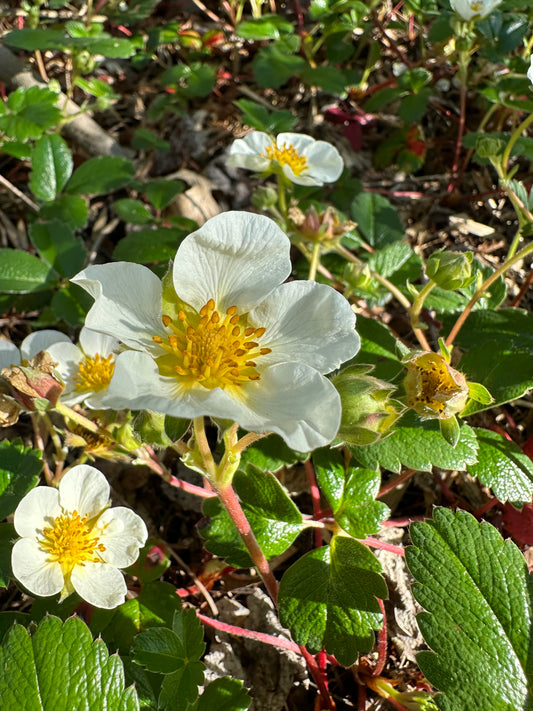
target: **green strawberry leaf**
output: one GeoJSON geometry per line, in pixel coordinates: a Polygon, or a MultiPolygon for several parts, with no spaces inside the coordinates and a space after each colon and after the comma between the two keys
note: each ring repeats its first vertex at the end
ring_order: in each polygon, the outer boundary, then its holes
{"type": "Polygon", "coordinates": [[[484,486],[489,486],[497,498],[503,502],[530,502],[533,494],[533,463],[529,456],[524,453],[520,447],[513,442],[509,441],[499,434],[486,429],[476,428],[476,432],[479,444],[478,457],[478,462],[467,467],[469,473],[479,479],[484,486]]]}
{"type": "Polygon", "coordinates": [[[117,655],[110,655],[103,641],[97,640],[93,642],[90,631],[83,621],[77,618],[70,618],[64,623],[57,617],[49,616],[42,620],[31,635],[24,626],[17,624],[12,627],[0,648],[0,708],[21,711],[70,711],[74,708],[84,708],[93,711],[138,711],[139,703],[134,687],[124,688],[124,672],[122,662],[117,655]]]}
{"type": "MultiPolygon", "coordinates": [[[[261,548],[267,558],[271,558],[284,552],[293,542],[304,526],[301,513],[292,501],[283,487],[273,474],[261,470],[249,463],[246,470],[237,470],[233,482],[234,487],[241,500],[242,507],[261,548]]],[[[207,549],[214,554],[223,558],[231,565],[238,567],[250,567],[253,563],[233,523],[218,499],[214,497],[204,501],[203,511],[210,519],[209,523],[200,528],[207,549]]]]}
{"type": "Polygon", "coordinates": [[[348,533],[356,538],[365,538],[368,534],[377,532],[382,522],[388,518],[390,511],[386,505],[375,500],[381,483],[381,475],[374,470],[358,468],[350,465],[342,450],[325,448],[314,451],[313,458],[317,480],[321,489],[333,511],[336,522],[348,533]]]}
{"type": "Polygon", "coordinates": [[[244,689],[241,681],[227,677],[222,677],[215,680],[208,684],[197,703],[190,711],[212,711],[215,709],[218,711],[245,711],[250,707],[251,699],[246,689],[244,689]]]}
{"type": "Polygon", "coordinates": [[[380,465],[389,471],[400,472],[402,466],[421,471],[431,471],[433,467],[463,470],[469,465],[477,461],[478,442],[474,430],[465,424],[461,426],[459,440],[455,447],[451,446],[441,434],[438,420],[421,421],[414,411],[408,411],[395,425],[392,434],[376,443],[368,446],[352,448],[353,455],[364,467],[375,469],[380,465]]]}
{"type": "Polygon", "coordinates": [[[440,708],[449,711],[514,711],[531,708],[533,680],[527,654],[531,647],[532,606],[530,580],[525,558],[511,540],[504,541],[497,530],[486,522],[480,523],[471,515],[462,511],[454,513],[446,508],[435,509],[433,521],[411,524],[413,546],[407,549],[407,562],[412,573],[418,582],[413,589],[414,596],[426,611],[418,615],[418,623],[425,640],[432,650],[421,652],[417,659],[425,677],[445,695],[436,697],[440,708]]]}
{"type": "Polygon", "coordinates": [[[294,639],[299,645],[306,645],[311,653],[317,653],[323,648],[338,659],[341,664],[348,666],[353,664],[359,652],[369,652],[374,643],[374,631],[382,626],[382,616],[377,598],[387,598],[387,587],[381,573],[381,567],[375,556],[361,543],[349,537],[337,535],[332,538],[330,545],[318,548],[304,555],[286,571],[280,583],[279,598],[280,621],[283,626],[289,628],[294,639]]]}
{"type": "Polygon", "coordinates": [[[30,490],[36,486],[42,467],[42,456],[40,451],[24,446],[21,440],[5,440],[0,443],[0,521],[14,512],[19,502],[30,490]]]}

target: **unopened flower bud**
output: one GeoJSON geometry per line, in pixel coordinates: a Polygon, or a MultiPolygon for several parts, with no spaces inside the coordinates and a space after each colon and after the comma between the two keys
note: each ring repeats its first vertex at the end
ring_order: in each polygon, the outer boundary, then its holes
{"type": "Polygon", "coordinates": [[[445,420],[461,412],[464,408],[469,396],[469,389],[465,376],[447,363],[443,356],[432,352],[421,352],[411,357],[407,364],[408,373],[404,381],[408,405],[417,412],[422,419],[434,419],[445,420]]]}
{"type": "Polygon", "coordinates": [[[64,386],[54,368],[57,365],[46,351],[42,351],[26,366],[15,366],[2,369],[2,377],[9,387],[11,396],[27,411],[43,410],[55,406],[59,397],[64,390],[64,386]]]}
{"type": "Polygon", "coordinates": [[[372,274],[369,265],[364,263],[360,264],[348,263],[345,267],[343,275],[343,279],[351,290],[359,289],[364,290],[368,290],[372,282],[372,274]]]}
{"type": "Polygon", "coordinates": [[[441,251],[437,251],[430,256],[426,265],[426,275],[431,279],[440,287],[446,290],[453,290],[467,286],[473,281],[472,272],[472,253],[468,252],[464,253],[459,252],[441,251]]]}
{"type": "Polygon", "coordinates": [[[390,398],[391,393],[396,389],[388,383],[368,374],[373,367],[360,365],[348,367],[331,379],[341,398],[342,408],[341,425],[336,439],[355,445],[365,445],[374,443],[387,434],[404,409],[401,403],[390,398]]]}
{"type": "Polygon", "coordinates": [[[330,206],[320,213],[314,205],[306,209],[305,213],[296,207],[291,208],[288,214],[291,225],[291,231],[298,239],[313,242],[319,241],[323,247],[333,249],[339,241],[342,236],[355,228],[356,223],[349,221],[341,221],[335,209],[330,206]]]}
{"type": "Polygon", "coordinates": [[[259,210],[266,210],[277,204],[277,193],[273,188],[261,186],[256,189],[253,194],[251,200],[253,207],[259,210]]]}

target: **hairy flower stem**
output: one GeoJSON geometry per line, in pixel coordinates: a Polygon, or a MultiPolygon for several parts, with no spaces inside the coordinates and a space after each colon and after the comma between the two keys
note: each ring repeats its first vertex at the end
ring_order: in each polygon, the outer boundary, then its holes
{"type": "Polygon", "coordinates": [[[316,240],[313,247],[312,255],[310,265],[308,280],[313,281],[316,279],[316,275],[318,267],[320,263],[320,241],[316,240]]]}
{"type": "Polygon", "coordinates": [[[506,262],[490,276],[487,279],[476,291],[473,296],[457,319],[445,342],[448,347],[452,345],[457,335],[463,326],[473,307],[486,290],[501,276],[512,266],[533,252],[533,242],[525,247],[506,262]]]}
{"type": "Polygon", "coordinates": [[[237,636],[258,641],[270,645],[274,647],[291,651],[297,654],[301,652],[297,644],[289,640],[271,635],[228,624],[209,617],[197,612],[197,616],[199,620],[208,626],[223,632],[237,636]]]}

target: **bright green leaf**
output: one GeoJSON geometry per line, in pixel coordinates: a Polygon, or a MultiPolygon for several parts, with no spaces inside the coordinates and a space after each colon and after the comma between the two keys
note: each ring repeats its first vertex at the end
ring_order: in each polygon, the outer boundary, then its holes
{"type": "Polygon", "coordinates": [[[0,292],[15,293],[26,293],[47,290],[55,283],[55,275],[52,269],[46,264],[35,256],[24,251],[6,248],[0,248],[0,292]]]}
{"type": "Polygon", "coordinates": [[[177,228],[160,227],[153,229],[149,228],[133,232],[122,239],[118,244],[113,254],[114,259],[143,264],[161,262],[165,262],[175,257],[177,248],[188,232],[177,228]]]}
{"type": "Polygon", "coordinates": [[[142,187],[147,199],[156,210],[161,210],[168,206],[178,194],[180,194],[185,188],[183,181],[175,180],[157,179],[144,184],[142,187]]]}
{"type": "Polygon", "coordinates": [[[72,326],[78,326],[83,325],[87,313],[93,302],[88,293],[76,284],[69,283],[54,293],[51,302],[51,308],[56,320],[63,321],[72,326]]]}
{"type": "Polygon", "coordinates": [[[133,178],[135,171],[133,163],[125,158],[113,156],[99,156],[87,160],[76,169],[66,186],[66,192],[85,195],[106,193],[127,184],[133,178]]]}
{"type": "Polygon", "coordinates": [[[147,670],[163,674],[169,674],[179,669],[184,666],[183,651],[181,641],[173,631],[164,627],[155,627],[142,632],[135,638],[134,657],[135,662],[145,667],[147,670]]]}
{"type": "Polygon", "coordinates": [[[259,86],[264,87],[279,88],[294,76],[298,76],[301,71],[306,67],[306,63],[304,59],[289,52],[286,44],[279,40],[265,47],[261,48],[254,57],[252,64],[256,80],[259,86]]]}
{"type": "Polygon", "coordinates": [[[313,457],[317,480],[320,487],[333,511],[335,521],[348,533],[356,538],[364,538],[369,534],[377,532],[382,522],[388,518],[390,511],[386,505],[375,500],[378,493],[381,481],[381,477],[379,473],[373,470],[354,467],[345,459],[343,451],[338,449],[322,448],[314,452],[313,457]]]}
{"type": "Polygon", "coordinates": [[[138,711],[139,705],[135,689],[131,687],[125,689],[123,666],[119,657],[115,655],[110,656],[104,643],[99,640],[93,642],[89,629],[81,619],[72,617],[64,623],[56,617],[50,616],[42,620],[32,635],[21,625],[17,624],[10,630],[0,650],[0,708],[21,711],[71,711],[75,708],[97,711],[138,711]]]}
{"type": "Polygon", "coordinates": [[[454,513],[446,508],[435,509],[433,522],[415,523],[410,527],[413,546],[407,549],[407,559],[410,570],[418,582],[413,589],[414,596],[426,611],[418,615],[418,623],[425,640],[433,651],[420,652],[417,660],[424,674],[434,686],[446,694],[438,698],[439,708],[449,711],[513,711],[531,708],[531,675],[527,670],[533,617],[527,565],[522,554],[511,540],[504,541],[498,531],[486,522],[480,524],[473,516],[463,511],[454,513]]]}
{"type": "Polygon", "coordinates": [[[75,235],[69,226],[58,220],[53,220],[49,222],[34,222],[30,227],[29,232],[31,240],[42,258],[57,272],[64,277],[71,277],[82,269],[87,255],[83,241],[75,235]]]}
{"type": "Polygon", "coordinates": [[[300,455],[289,448],[279,435],[272,434],[267,437],[262,438],[244,451],[241,458],[240,468],[246,470],[246,466],[249,464],[253,465],[262,471],[267,471],[275,473],[285,466],[291,466],[300,461],[307,459],[307,454],[300,455]]]}
{"type": "Polygon", "coordinates": [[[404,368],[398,353],[397,341],[387,326],[378,320],[358,315],[356,328],[361,338],[361,348],[354,362],[365,364],[371,364],[375,366],[372,375],[385,380],[394,381],[404,368]]]}
{"type": "Polygon", "coordinates": [[[246,711],[249,707],[251,700],[246,689],[244,689],[241,681],[236,679],[226,677],[222,677],[214,680],[206,686],[203,693],[196,704],[191,711],[233,711],[246,711]]]}
{"type": "Polygon", "coordinates": [[[280,623],[289,629],[297,644],[306,645],[310,652],[317,653],[325,646],[327,652],[334,655],[341,664],[348,666],[354,663],[359,652],[369,652],[374,643],[374,631],[382,626],[382,616],[377,598],[383,599],[387,597],[387,587],[381,575],[381,567],[375,556],[361,543],[351,538],[338,535],[333,537],[330,546],[324,546],[307,553],[288,569],[281,580],[279,594],[280,623]]]}
{"type": "Polygon", "coordinates": [[[522,450],[519,446],[493,431],[477,428],[475,430],[479,442],[478,459],[477,463],[467,466],[468,472],[479,479],[482,484],[491,488],[495,496],[502,502],[530,502],[533,494],[533,462],[522,450]]]}
{"type": "Polygon", "coordinates": [[[352,447],[353,456],[364,466],[373,469],[380,465],[390,471],[399,472],[403,466],[420,471],[431,471],[433,467],[463,470],[467,465],[474,464],[477,460],[478,441],[474,431],[464,423],[460,430],[460,438],[456,446],[452,447],[444,438],[440,431],[438,420],[421,421],[414,411],[408,411],[394,426],[394,431],[386,438],[374,444],[363,447],[352,447]]]}
{"type": "Polygon", "coordinates": [[[278,39],[282,33],[290,33],[294,31],[292,23],[279,15],[269,13],[257,18],[252,18],[242,22],[237,26],[236,30],[239,36],[247,40],[257,40],[255,41],[274,39],[278,39]]]}
{"type": "Polygon", "coordinates": [[[35,196],[42,201],[52,201],[62,190],[72,173],[73,163],[71,152],[66,143],[57,133],[49,135],[44,135],[36,141],[32,154],[32,170],[30,174],[30,187],[35,196]]]}
{"type": "Polygon", "coordinates": [[[19,502],[30,490],[36,486],[42,467],[42,457],[40,451],[24,446],[21,440],[10,441],[4,439],[0,444],[0,521],[15,511],[19,502]]]}
{"type": "Polygon", "coordinates": [[[86,201],[82,196],[65,194],[60,196],[53,201],[42,206],[39,213],[39,217],[46,221],[58,220],[67,224],[73,230],[84,228],[87,223],[88,219],[88,206],[86,201]]]}
{"type": "Polygon", "coordinates": [[[204,683],[204,665],[200,662],[191,662],[177,671],[164,677],[158,701],[158,709],[161,711],[189,711],[189,705],[195,702],[198,697],[199,690],[198,687],[204,683]]]}
{"type": "Polygon", "coordinates": [[[386,245],[404,239],[405,231],[398,215],[391,203],[383,196],[368,192],[361,192],[355,198],[351,206],[351,213],[353,218],[357,223],[359,232],[372,247],[381,248],[386,245]]]}
{"type": "Polygon", "coordinates": [[[114,204],[114,209],[121,218],[127,222],[138,225],[144,225],[152,222],[154,218],[144,204],[138,200],[126,198],[116,201],[114,204]]]}

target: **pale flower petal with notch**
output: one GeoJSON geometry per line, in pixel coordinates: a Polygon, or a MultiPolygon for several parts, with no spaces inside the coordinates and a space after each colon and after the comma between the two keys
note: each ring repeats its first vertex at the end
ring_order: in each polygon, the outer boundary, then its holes
{"type": "Polygon", "coordinates": [[[23,340],[20,349],[22,360],[32,360],[40,351],[47,351],[52,344],[59,342],[71,342],[70,338],[62,332],[50,329],[43,329],[45,330],[36,331],[30,334],[23,340]]]}
{"type": "Polygon", "coordinates": [[[0,371],[5,368],[10,368],[14,366],[20,365],[21,360],[19,348],[9,341],[0,338],[0,371]]]}
{"type": "Polygon", "coordinates": [[[133,564],[138,556],[139,550],[145,543],[148,537],[148,532],[144,521],[131,510],[124,507],[115,507],[105,510],[98,520],[98,526],[102,533],[99,539],[106,549],[101,554],[104,561],[119,568],[124,568],[133,564]]]}
{"type": "Polygon", "coordinates": [[[72,572],[71,583],[78,594],[90,604],[103,609],[112,609],[125,602],[127,587],[123,576],[117,568],[112,565],[104,563],[94,563],[88,562],[81,566],[76,566],[72,572]]]}
{"type": "Polygon", "coordinates": [[[77,465],[65,473],[61,480],[59,490],[59,502],[62,508],[69,512],[77,511],[82,517],[86,515],[91,519],[98,515],[110,505],[110,486],[104,474],[94,467],[87,465],[77,465]]]}
{"type": "Polygon", "coordinates": [[[29,538],[21,538],[13,545],[11,561],[13,574],[31,594],[46,597],[59,593],[63,589],[64,580],[60,564],[49,561],[48,553],[42,550],[36,541],[29,538]]]}
{"type": "Polygon", "coordinates": [[[24,537],[30,537],[34,536],[45,527],[53,525],[55,519],[61,512],[61,507],[59,503],[59,494],[58,490],[52,487],[36,487],[28,492],[21,500],[16,509],[13,522],[18,535],[24,537]]]}
{"type": "Polygon", "coordinates": [[[259,172],[267,170],[272,161],[264,155],[268,146],[272,144],[272,139],[268,134],[258,131],[252,131],[242,138],[234,141],[229,150],[228,155],[229,156],[226,162],[228,166],[242,168],[259,172]]]}

